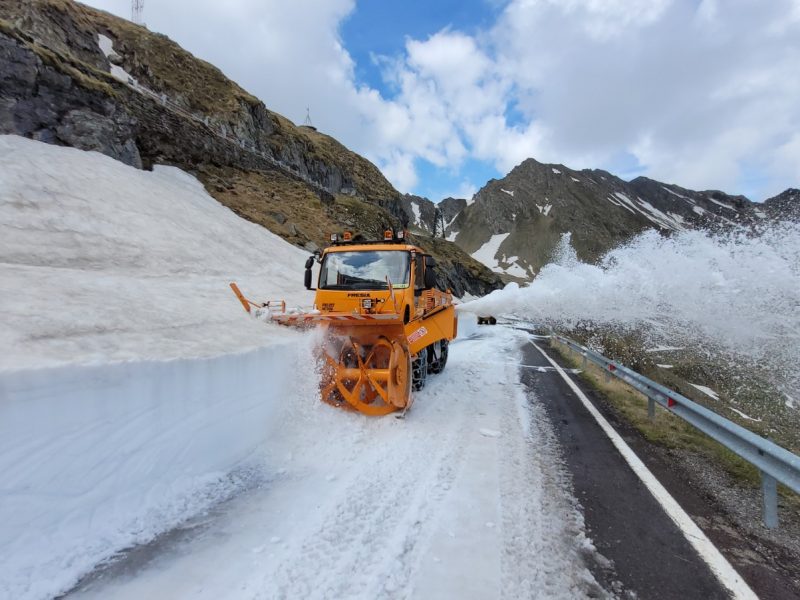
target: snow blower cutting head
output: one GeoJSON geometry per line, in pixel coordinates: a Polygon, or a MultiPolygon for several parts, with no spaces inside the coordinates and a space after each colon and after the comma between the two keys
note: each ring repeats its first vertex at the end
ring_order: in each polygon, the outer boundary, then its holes
{"type": "MultiPolygon", "coordinates": [[[[435,260],[420,248],[407,242],[406,232],[387,230],[382,241],[355,241],[349,232],[331,235],[331,246],[309,258],[305,265],[305,287],[316,291],[314,309],[304,313],[287,313],[284,305],[280,312],[271,314],[271,319],[280,324],[303,327],[316,326],[325,331],[319,352],[322,368],[321,399],[332,405],[352,408],[369,415],[382,415],[409,408],[412,402],[411,388],[418,390],[424,386],[428,373],[439,373],[445,366],[449,341],[457,336],[457,320],[450,292],[436,290],[435,260]],[[314,263],[321,264],[316,288],[312,287],[314,263]]],[[[235,284],[230,284],[248,313],[253,307],[276,306],[274,302],[257,304],[245,299],[235,284]]]]}

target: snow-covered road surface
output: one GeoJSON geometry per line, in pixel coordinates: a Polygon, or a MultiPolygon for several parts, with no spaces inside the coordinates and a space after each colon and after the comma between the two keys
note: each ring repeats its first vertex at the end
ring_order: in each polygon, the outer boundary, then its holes
{"type": "Polygon", "coordinates": [[[81,598],[523,598],[573,598],[602,593],[584,564],[593,551],[583,532],[582,519],[571,496],[550,425],[540,407],[529,405],[519,379],[520,333],[504,328],[490,328],[454,343],[446,372],[431,378],[405,420],[368,418],[317,404],[312,386],[294,398],[287,398],[283,420],[277,421],[263,450],[265,482],[174,532],[128,554],[116,563],[89,576],[69,597],[81,598]],[[489,357],[506,365],[487,369],[483,361],[489,357]]]}

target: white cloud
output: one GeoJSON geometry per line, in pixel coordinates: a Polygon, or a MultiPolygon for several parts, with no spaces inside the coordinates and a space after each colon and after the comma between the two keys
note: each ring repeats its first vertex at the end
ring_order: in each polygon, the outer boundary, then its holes
{"type": "MultiPolygon", "coordinates": [[[[646,168],[646,175],[691,187],[739,191],[750,172],[760,170],[760,197],[775,193],[797,182],[800,151],[794,133],[800,130],[800,81],[795,74],[800,60],[800,0],[729,0],[510,0],[491,29],[472,35],[446,28],[425,39],[408,39],[400,56],[372,57],[383,68],[389,91],[379,92],[356,82],[353,61],[337,34],[340,25],[355,7],[355,0],[259,1],[175,0],[147,5],[145,18],[152,29],[165,32],[189,50],[216,65],[275,110],[298,122],[309,105],[316,125],[375,162],[401,191],[411,191],[419,182],[414,162],[421,158],[451,174],[469,159],[486,160],[504,172],[528,157],[575,166],[614,169],[617,156],[631,155],[646,168]],[[510,105],[515,106],[514,120],[509,120],[510,105]]],[[[90,0],[93,4],[128,16],[129,4],[121,0],[90,0]]]]}
{"type": "MultiPolygon", "coordinates": [[[[573,167],[597,166],[614,169],[614,157],[626,152],[633,154],[652,176],[690,187],[723,189],[736,193],[748,172],[769,164],[789,133],[800,127],[800,90],[795,73],[800,60],[800,27],[786,25],[787,1],[765,3],[745,0],[721,3],[706,1],[697,6],[694,2],[675,0],[671,2],[539,2],[513,1],[492,33],[498,62],[504,71],[513,73],[523,112],[546,132],[543,149],[573,167]],[[604,27],[607,20],[625,26],[604,27]]],[[[762,197],[797,183],[797,171],[771,169],[769,182],[759,191],[762,197]]]]}
{"type": "Polygon", "coordinates": [[[412,190],[418,181],[414,165],[414,156],[408,153],[396,152],[388,157],[380,160],[379,165],[384,175],[400,190],[412,190]]]}

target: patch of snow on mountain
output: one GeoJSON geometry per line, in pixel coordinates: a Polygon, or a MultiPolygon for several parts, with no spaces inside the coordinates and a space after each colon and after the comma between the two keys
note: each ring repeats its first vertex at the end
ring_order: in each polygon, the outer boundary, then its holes
{"type": "MultiPolygon", "coordinates": [[[[110,63],[110,72],[113,77],[127,84],[129,83],[138,84],[137,80],[130,75],[127,71],[111,62],[110,63]]],[[[98,34],[98,45],[100,49],[107,58],[116,57],[118,56],[114,50],[112,40],[103,34],[98,34]]]]}
{"type": "Polygon", "coordinates": [[[715,204],[716,204],[731,211],[737,212],[736,208],[725,203],[719,201],[709,196],[708,199],[715,204]]]}
{"type": "Polygon", "coordinates": [[[671,194],[679,198],[681,198],[690,202],[694,205],[695,201],[689,197],[678,193],[665,186],[660,186],[666,191],[671,194]]]}
{"type": "Polygon", "coordinates": [[[622,202],[621,206],[628,208],[628,210],[634,214],[638,212],[642,213],[643,211],[629,198],[625,194],[621,192],[613,192],[614,196],[622,202]]]}
{"type": "Polygon", "coordinates": [[[555,168],[552,168],[552,172],[555,174],[561,174],[561,171],[555,168]]]}
{"type": "Polygon", "coordinates": [[[754,418],[749,416],[743,412],[733,407],[727,407],[732,411],[737,414],[742,418],[746,420],[757,422],[761,422],[763,420],[759,418],[754,418]]]}
{"type": "Polygon", "coordinates": [[[504,270],[505,273],[516,277],[524,278],[528,278],[528,272],[522,267],[518,263],[513,263],[512,265],[504,270]]]}
{"type": "Polygon", "coordinates": [[[547,216],[548,216],[552,208],[552,204],[547,204],[543,206],[536,204],[537,208],[542,215],[547,216]]]}
{"type": "Polygon", "coordinates": [[[514,191],[512,190],[508,190],[501,188],[501,192],[503,192],[513,197],[514,195],[514,191]]]}
{"type": "Polygon", "coordinates": [[[767,216],[763,211],[759,210],[755,210],[754,213],[757,217],[761,219],[765,219],[767,216]]]}
{"type": "Polygon", "coordinates": [[[651,221],[661,226],[675,231],[679,231],[683,229],[682,224],[656,208],[648,202],[637,197],[637,199],[642,207],[649,213],[647,216],[651,221]]]}
{"type": "Polygon", "coordinates": [[[572,181],[576,182],[580,182],[580,180],[576,178],[571,176],[572,181]]]}
{"type": "Polygon", "coordinates": [[[484,245],[471,255],[474,258],[496,272],[503,272],[503,270],[498,264],[496,256],[502,243],[511,233],[494,234],[484,245]]]}
{"type": "Polygon", "coordinates": [[[694,387],[703,393],[707,395],[715,400],[719,400],[719,395],[715,391],[710,388],[706,386],[701,385],[692,383],[689,384],[694,387]]]}
{"type": "Polygon", "coordinates": [[[421,213],[419,205],[415,201],[411,201],[410,204],[414,217],[414,224],[419,227],[421,227],[421,213]]]}
{"type": "Polygon", "coordinates": [[[606,198],[608,201],[616,206],[621,207],[627,210],[633,214],[637,214],[635,210],[629,206],[616,200],[614,197],[609,195],[606,198]]]}
{"type": "Polygon", "coordinates": [[[706,214],[707,214],[708,211],[707,211],[703,208],[699,206],[693,206],[692,210],[697,214],[702,216],[706,214]]]}

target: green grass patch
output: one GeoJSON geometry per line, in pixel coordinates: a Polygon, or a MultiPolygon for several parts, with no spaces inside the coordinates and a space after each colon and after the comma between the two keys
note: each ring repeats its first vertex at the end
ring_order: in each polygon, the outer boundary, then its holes
{"type": "Polygon", "coordinates": [[[754,487],[760,486],[760,474],[758,469],[688,423],[657,405],[654,419],[648,418],[648,402],[645,396],[614,376],[607,381],[605,372],[590,362],[584,369],[581,359],[565,345],[553,341],[552,346],[572,367],[582,369],[581,378],[608,400],[617,413],[637,429],[649,442],[671,449],[681,449],[699,453],[721,466],[727,473],[744,485],[754,487]]]}

